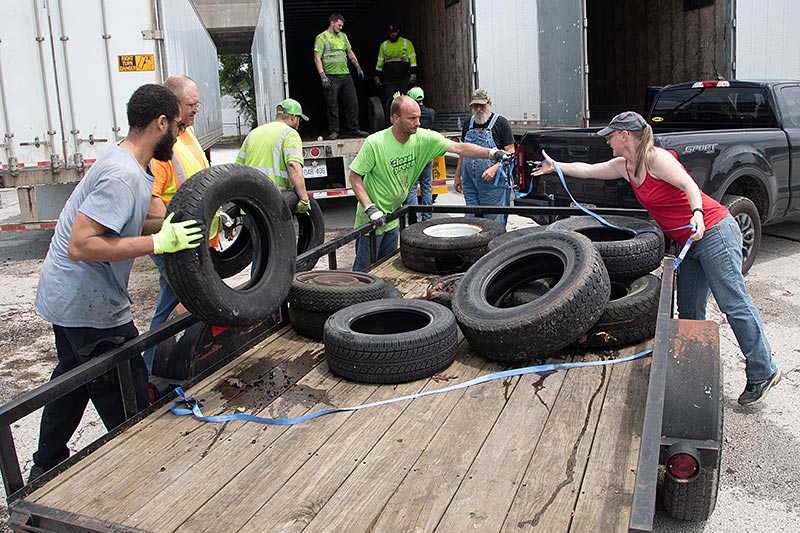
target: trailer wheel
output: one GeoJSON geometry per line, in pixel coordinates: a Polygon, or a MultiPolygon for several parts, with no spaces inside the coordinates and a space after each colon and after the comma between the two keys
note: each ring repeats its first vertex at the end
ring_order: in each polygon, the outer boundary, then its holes
{"type": "Polygon", "coordinates": [[[455,318],[447,308],[434,302],[414,299],[393,299],[362,303],[345,308],[331,315],[324,327],[324,338],[326,357],[331,371],[349,380],[371,383],[400,383],[428,377],[449,366],[455,358],[457,349],[457,330],[455,318]]]}
{"type": "Polygon", "coordinates": [[[506,232],[499,235],[491,240],[488,245],[488,249],[491,251],[506,243],[516,239],[523,238],[523,239],[540,232],[548,228],[548,226],[534,226],[532,227],[528,227],[506,232]]]}
{"type": "Polygon", "coordinates": [[[587,237],[573,232],[549,230],[532,236],[528,239],[513,241],[484,256],[468,270],[453,296],[453,310],[466,339],[476,352],[490,359],[508,362],[524,362],[534,356],[548,355],[570,344],[586,333],[602,315],[610,297],[610,282],[599,253],[587,237]],[[557,276],[558,281],[550,290],[537,299],[520,306],[504,307],[508,297],[517,289],[534,281],[557,276]]]}
{"type": "Polygon", "coordinates": [[[742,250],[743,260],[742,269],[743,275],[747,273],[754,263],[760,248],[761,238],[761,221],[759,212],[755,205],[750,199],[740,196],[726,194],[722,198],[722,204],[726,206],[737,223],[742,233],[742,250]]]}
{"type": "Polygon", "coordinates": [[[429,284],[426,291],[426,299],[438,303],[451,309],[453,295],[465,273],[457,273],[438,278],[429,284]]]}
{"type": "Polygon", "coordinates": [[[577,232],[589,237],[600,252],[611,280],[635,279],[653,271],[661,265],[665,249],[663,232],[651,222],[631,217],[617,216],[609,216],[603,217],[609,222],[620,227],[638,230],[652,230],[656,232],[639,233],[634,235],[628,232],[607,227],[592,217],[588,216],[579,216],[556,221],[550,225],[550,229],[569,230],[577,232]]]}
{"type": "Polygon", "coordinates": [[[383,105],[379,97],[369,97],[367,105],[368,125],[371,132],[376,132],[385,128],[386,123],[383,105]]]}
{"type": "Polygon", "coordinates": [[[664,476],[664,482],[662,502],[668,514],[675,519],[700,522],[708,519],[715,507],[718,492],[719,474],[719,469],[703,468],[695,478],[689,481],[683,481],[672,478],[668,474],[664,476]]]}
{"type": "Polygon", "coordinates": [[[414,224],[404,229],[400,234],[400,250],[401,258],[406,267],[419,272],[444,274],[464,271],[487,252],[489,242],[497,236],[505,232],[504,227],[495,220],[469,217],[455,217],[443,219],[432,219],[414,224]]]}
{"type": "Polygon", "coordinates": [[[204,240],[209,238],[209,222],[219,208],[230,202],[244,209],[250,219],[250,232],[254,245],[254,268],[249,280],[239,287],[229,287],[215,270],[209,247],[205,246],[165,255],[165,265],[168,279],[179,299],[190,312],[202,320],[221,326],[248,326],[264,320],[277,310],[285,299],[294,273],[296,255],[290,214],[276,186],[257,170],[243,165],[227,164],[208,168],[197,173],[180,187],[167,208],[175,214],[174,221],[194,219],[201,223],[204,240]]]}
{"type": "MultiPolygon", "coordinates": [[[[293,216],[297,241],[297,255],[299,256],[307,251],[316,247],[323,243],[325,236],[325,227],[324,218],[320,207],[318,203],[314,198],[309,196],[309,200],[311,207],[310,211],[300,214],[294,212],[299,200],[295,191],[282,191],[283,198],[293,216]]],[[[316,260],[305,260],[297,264],[296,271],[301,272],[310,270],[316,265],[316,260]]]]}

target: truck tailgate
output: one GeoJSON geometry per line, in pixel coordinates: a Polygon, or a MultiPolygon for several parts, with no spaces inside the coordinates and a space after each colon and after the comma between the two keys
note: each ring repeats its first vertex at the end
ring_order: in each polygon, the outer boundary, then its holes
{"type": "MultiPolygon", "coordinates": [[[[529,375],[485,383],[474,387],[357,412],[332,414],[293,426],[268,426],[248,422],[204,423],[189,417],[175,417],[164,407],[134,425],[26,497],[11,504],[11,525],[36,524],[49,530],[60,524],[61,531],[92,523],[96,531],[129,529],[155,531],[268,531],[289,529],[311,531],[494,531],[544,527],[551,531],[625,531],[628,527],[648,385],[650,358],[625,364],[560,371],[545,376],[529,375]]],[[[295,416],[331,406],[349,406],[451,385],[504,368],[472,354],[462,336],[457,361],[440,376],[401,385],[366,385],[341,380],[327,370],[322,343],[309,341],[286,327],[186,392],[201,401],[205,415],[239,412],[275,417],[295,416]]],[[[428,283],[435,278],[407,270],[395,255],[373,271],[409,297],[423,297],[428,283]]],[[[644,348],[636,345],[619,351],[626,356],[644,348]]],[[[598,359],[609,355],[576,353],[576,357],[598,359]]]]}

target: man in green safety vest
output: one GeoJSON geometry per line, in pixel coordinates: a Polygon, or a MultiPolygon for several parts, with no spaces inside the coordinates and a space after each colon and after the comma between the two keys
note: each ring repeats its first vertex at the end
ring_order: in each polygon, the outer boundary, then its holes
{"type": "Polygon", "coordinates": [[[303,172],[304,161],[302,153],[302,141],[297,131],[301,120],[309,120],[303,113],[300,103],[293,99],[285,99],[276,106],[276,119],[253,130],[247,135],[235,160],[236,163],[254,167],[263,172],[282,190],[294,190],[299,199],[295,213],[307,213],[311,207],[305,184],[303,172]]]}
{"type": "Polygon", "coordinates": [[[347,63],[348,58],[353,64],[359,79],[364,80],[364,73],[358,61],[347,36],[342,30],[344,23],[344,17],[338,13],[333,13],[329,18],[329,26],[327,30],[321,33],[316,37],[314,47],[314,61],[322,83],[323,93],[326,102],[329,131],[328,139],[336,139],[340,136],[339,113],[339,98],[343,104],[347,131],[342,136],[366,137],[368,133],[359,129],[358,118],[359,112],[356,91],[347,63]]]}
{"type": "Polygon", "coordinates": [[[417,61],[414,46],[410,40],[400,36],[400,28],[398,24],[392,22],[387,28],[389,38],[380,45],[379,50],[374,81],[377,86],[383,86],[386,100],[390,103],[395,92],[406,94],[410,86],[414,85],[417,80],[417,61]]]}

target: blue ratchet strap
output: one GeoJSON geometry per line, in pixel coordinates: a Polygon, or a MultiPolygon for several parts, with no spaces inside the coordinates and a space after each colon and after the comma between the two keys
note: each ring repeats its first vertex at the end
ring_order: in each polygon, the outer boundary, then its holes
{"type": "Polygon", "coordinates": [[[264,424],[277,425],[293,425],[325,415],[338,412],[348,412],[386,405],[465,388],[494,380],[534,373],[539,374],[552,372],[556,370],[608,365],[633,361],[652,353],[652,348],[633,355],[610,360],[575,362],[569,363],[544,364],[492,373],[458,384],[439,389],[426,391],[385,400],[348,407],[341,407],[331,408],[314,411],[302,416],[289,418],[274,418],[260,417],[241,413],[210,416],[205,416],[200,409],[199,402],[193,398],[187,398],[183,390],[179,387],[174,390],[182,399],[172,403],[169,408],[172,413],[178,416],[193,415],[200,421],[215,423],[234,421],[250,421],[264,424]],[[190,408],[179,408],[178,405],[186,405],[190,408]]]}
{"type": "MultiPolygon", "coordinates": [[[[635,235],[640,233],[655,232],[655,230],[637,230],[630,228],[619,227],[609,222],[599,215],[586,208],[582,205],[574,198],[567,185],[562,171],[559,164],[552,159],[551,161],[558,175],[562,185],[574,204],[583,211],[608,227],[633,233],[635,235]]],[[[693,243],[693,239],[689,238],[674,262],[674,269],[677,269],[687,254],[689,249],[693,243]]],[[[689,224],[674,228],[663,230],[665,233],[685,229],[695,229],[694,224],[689,224]]]]}
{"type": "Polygon", "coordinates": [[[496,188],[500,183],[501,179],[506,182],[510,186],[512,185],[511,178],[514,166],[514,159],[512,158],[505,159],[500,162],[493,184],[496,188]],[[506,161],[511,161],[506,166],[506,161]]]}

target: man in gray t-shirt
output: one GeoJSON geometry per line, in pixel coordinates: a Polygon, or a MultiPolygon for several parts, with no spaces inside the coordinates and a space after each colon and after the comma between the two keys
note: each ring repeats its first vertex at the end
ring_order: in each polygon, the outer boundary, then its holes
{"type": "MultiPolygon", "coordinates": [[[[151,196],[153,181],[145,170],[151,159],[170,160],[172,147],[181,128],[178,100],[171,91],[159,85],[149,84],[136,89],[127,105],[129,135],[120,145],[108,148],[91,167],[72,193],[59,217],[50,247],[41,270],[35,305],[38,313],[53,325],[58,362],[51,380],[139,335],[132,319],[127,285],[134,258],[152,253],[173,252],[197,246],[202,237],[195,221],[175,223],[152,214],[151,203],[161,201],[151,196]]],[[[80,422],[88,401],[92,401],[107,429],[111,430],[126,419],[116,372],[112,371],[46,405],[42,415],[39,444],[29,478],[37,477],[69,456],[68,442],[80,422]]],[[[140,410],[148,405],[147,371],[142,356],[131,359],[137,405],[140,410]]]]}

